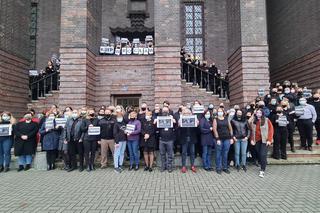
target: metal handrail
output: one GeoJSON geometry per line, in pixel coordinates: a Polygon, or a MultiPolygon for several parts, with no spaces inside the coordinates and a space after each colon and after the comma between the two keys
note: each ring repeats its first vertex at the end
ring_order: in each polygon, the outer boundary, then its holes
{"type": "Polygon", "coordinates": [[[59,84],[60,80],[59,77],[59,72],[57,71],[54,72],[48,75],[46,75],[40,79],[30,83],[31,96],[32,100],[38,100],[39,97],[44,97],[46,93],[47,94],[49,93],[53,90],[59,90],[59,84]]]}

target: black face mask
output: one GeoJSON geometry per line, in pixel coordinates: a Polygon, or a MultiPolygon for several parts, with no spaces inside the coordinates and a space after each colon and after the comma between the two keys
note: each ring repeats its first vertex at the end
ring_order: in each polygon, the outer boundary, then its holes
{"type": "Polygon", "coordinates": [[[247,119],[250,119],[252,117],[250,116],[246,116],[247,119]]]}
{"type": "Polygon", "coordinates": [[[130,118],[131,121],[134,121],[136,119],[134,118],[130,118]]]}
{"type": "Polygon", "coordinates": [[[147,109],[144,107],[142,107],[141,110],[144,111],[147,109]]]}
{"type": "Polygon", "coordinates": [[[281,111],[277,111],[276,110],[277,114],[281,114],[283,112],[281,111]]]}
{"type": "Polygon", "coordinates": [[[282,108],[286,108],[288,106],[286,105],[282,105],[282,108]]]}
{"type": "Polygon", "coordinates": [[[258,105],[259,108],[262,109],[264,108],[264,105],[258,105]]]}
{"type": "Polygon", "coordinates": [[[177,111],[182,112],[182,108],[178,108],[180,109],[177,111]]]}
{"type": "Polygon", "coordinates": [[[166,112],[161,113],[165,116],[169,116],[167,115],[170,113],[166,112]]]}
{"type": "Polygon", "coordinates": [[[94,114],[89,114],[90,117],[94,117],[94,114]]]}
{"type": "Polygon", "coordinates": [[[107,114],[104,116],[108,117],[111,117],[111,114],[107,114]]]}
{"type": "Polygon", "coordinates": [[[100,116],[105,116],[105,114],[97,114],[100,116]]]}

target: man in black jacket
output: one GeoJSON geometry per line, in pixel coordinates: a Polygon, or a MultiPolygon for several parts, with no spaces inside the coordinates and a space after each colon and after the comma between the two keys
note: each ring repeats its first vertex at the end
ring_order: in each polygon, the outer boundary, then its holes
{"type": "Polygon", "coordinates": [[[111,115],[111,110],[107,109],[104,111],[103,109],[99,111],[99,113],[98,117],[101,118],[98,123],[101,129],[101,131],[100,136],[101,140],[97,142],[101,145],[101,169],[106,168],[107,166],[108,156],[109,148],[112,153],[113,156],[114,154],[114,147],[115,143],[114,141],[113,130],[115,122],[115,120],[111,115]]]}
{"type": "Polygon", "coordinates": [[[317,116],[317,118],[315,122],[315,127],[317,134],[317,136],[316,145],[320,145],[320,95],[319,93],[315,93],[313,97],[313,101],[311,103],[315,108],[317,116]]]}

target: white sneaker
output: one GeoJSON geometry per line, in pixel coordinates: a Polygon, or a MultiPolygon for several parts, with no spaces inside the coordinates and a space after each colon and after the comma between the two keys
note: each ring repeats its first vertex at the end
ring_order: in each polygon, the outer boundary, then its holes
{"type": "Polygon", "coordinates": [[[264,178],[264,171],[260,171],[259,177],[264,178]]]}

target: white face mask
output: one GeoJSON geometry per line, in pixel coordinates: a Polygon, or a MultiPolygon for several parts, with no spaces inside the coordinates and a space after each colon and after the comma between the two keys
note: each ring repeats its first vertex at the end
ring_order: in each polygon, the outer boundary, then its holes
{"type": "Polygon", "coordinates": [[[151,120],[151,116],[147,116],[145,117],[147,121],[150,121],[151,120]]]}
{"type": "Polygon", "coordinates": [[[220,111],[216,114],[220,117],[222,117],[224,113],[220,111]]]}
{"type": "Polygon", "coordinates": [[[11,117],[7,115],[3,115],[2,118],[3,121],[10,121],[11,117]]]}
{"type": "Polygon", "coordinates": [[[205,117],[208,121],[210,118],[210,114],[205,114],[205,117]]]}
{"type": "Polygon", "coordinates": [[[306,105],[306,101],[305,100],[301,100],[300,99],[299,104],[303,106],[306,105]]]}
{"type": "Polygon", "coordinates": [[[117,117],[117,122],[122,122],[123,121],[123,117],[117,117]]]}

